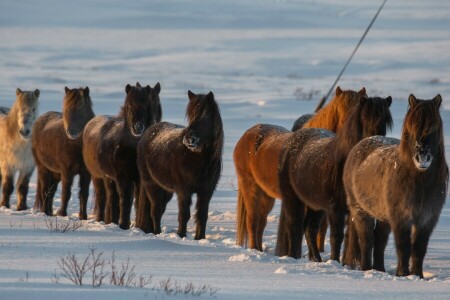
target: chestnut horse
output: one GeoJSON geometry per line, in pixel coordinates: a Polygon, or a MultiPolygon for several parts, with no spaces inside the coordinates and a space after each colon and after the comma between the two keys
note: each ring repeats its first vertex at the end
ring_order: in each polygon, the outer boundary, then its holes
{"type": "MultiPolygon", "coordinates": [[[[278,159],[284,144],[293,133],[282,127],[264,124],[259,124],[247,130],[237,143],[233,154],[238,183],[237,220],[237,227],[236,240],[237,244],[262,251],[262,238],[268,215],[273,207],[275,198],[281,199],[281,193],[279,189],[278,172],[279,166],[278,159]]],[[[337,87],[335,96],[328,105],[323,108],[305,123],[304,127],[312,127],[323,128],[333,131],[338,131],[343,127],[344,121],[353,107],[358,103],[361,97],[366,96],[366,91],[364,87],[358,92],[348,90],[344,91],[337,87]]]]}
{"type": "Polygon", "coordinates": [[[32,145],[33,154],[36,164],[38,176],[35,208],[40,209],[47,215],[53,215],[53,199],[59,182],[62,181],[62,190],[61,205],[57,215],[67,216],[67,208],[71,195],[71,190],[74,177],[79,174],[79,185],[80,189],[79,196],[79,219],[87,219],[87,204],[91,177],[84,163],[82,152],[82,135],[85,125],[95,116],[92,108],[89,87],[70,89],[66,86],[62,113],[51,111],[40,116],[35,123],[33,130],[32,145]]]}
{"type": "Polygon", "coordinates": [[[222,153],[224,138],[223,127],[219,109],[212,92],[197,95],[188,91],[189,101],[186,114],[189,123],[187,127],[165,122],[160,123],[150,127],[145,133],[138,145],[138,163],[141,180],[141,190],[138,200],[138,208],[136,214],[136,227],[140,228],[147,233],[151,232],[157,234],[161,233],[161,218],[174,192],[177,194],[179,210],[178,219],[178,235],[186,238],[187,223],[190,217],[190,208],[192,201],[192,194],[197,193],[196,212],[196,227],[195,240],[204,239],[210,201],[220,176],[222,165],[222,153]]]}
{"type": "Polygon", "coordinates": [[[31,145],[32,128],[35,120],[38,115],[38,100],[40,93],[38,89],[31,91],[23,91],[18,88],[16,90],[16,100],[10,110],[7,108],[0,108],[0,179],[2,186],[2,197],[0,206],[10,207],[10,197],[14,190],[14,175],[19,172],[17,183],[17,203],[16,208],[18,211],[28,209],[26,204],[30,178],[34,170],[35,164],[32,154],[31,145]]]}
{"type": "Polygon", "coordinates": [[[277,255],[281,256],[288,255],[295,258],[301,257],[301,243],[304,221],[306,225],[306,237],[308,245],[310,260],[321,261],[316,238],[319,223],[324,211],[329,215],[331,230],[331,259],[339,261],[340,249],[344,234],[344,223],[347,210],[342,180],[343,167],[347,156],[353,146],[359,142],[362,138],[378,134],[385,135],[387,128],[392,127],[392,119],[389,108],[392,100],[390,96],[386,98],[361,98],[348,117],[342,129],[336,135],[330,131],[316,128],[303,128],[293,133],[289,139],[285,141],[280,160],[279,180],[282,197],[282,203],[276,251],[277,255]],[[303,220],[306,205],[308,208],[305,221],[303,220]]]}
{"type": "Polygon", "coordinates": [[[98,116],[93,118],[85,127],[83,135],[83,156],[86,165],[92,176],[95,192],[95,207],[97,215],[97,221],[105,221],[105,223],[116,223],[123,229],[128,229],[130,225],[130,216],[132,204],[134,187],[139,185],[139,174],[136,161],[137,151],[137,145],[147,127],[161,121],[161,112],[159,95],[161,86],[158,82],[153,89],[149,86],[141,87],[138,82],[135,87],[127,85],[125,89],[126,93],[125,102],[118,116],[114,117],[108,116],[98,116]]]}
{"type": "Polygon", "coordinates": [[[430,236],[438,220],[445,201],[449,176],[445,155],[442,121],[439,112],[442,99],[439,94],[431,100],[421,100],[409,95],[409,107],[404,121],[401,139],[387,138],[379,136],[365,139],[355,146],[349,155],[345,165],[343,181],[347,192],[351,221],[347,230],[353,231],[346,235],[350,240],[345,243],[350,248],[345,251],[344,263],[351,265],[354,251],[360,251],[360,270],[374,269],[384,271],[384,252],[391,228],[394,235],[398,261],[396,275],[405,276],[412,274],[423,277],[423,262],[430,236]],[[373,251],[373,267],[372,264],[372,249],[373,251]],[[375,220],[377,224],[374,231],[375,220]]]}

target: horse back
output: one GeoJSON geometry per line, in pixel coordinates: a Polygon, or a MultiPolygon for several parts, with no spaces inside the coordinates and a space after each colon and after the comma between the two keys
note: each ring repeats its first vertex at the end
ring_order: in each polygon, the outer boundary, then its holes
{"type": "Polygon", "coordinates": [[[7,115],[9,113],[10,109],[11,108],[5,107],[0,107],[0,116],[3,115],[7,115]]]}
{"type": "Polygon", "coordinates": [[[236,170],[239,176],[244,177],[252,177],[263,191],[271,197],[281,199],[281,194],[279,187],[278,175],[279,163],[279,157],[285,143],[292,133],[283,127],[265,124],[258,124],[247,130],[237,143],[234,150],[234,159],[236,170]]]}

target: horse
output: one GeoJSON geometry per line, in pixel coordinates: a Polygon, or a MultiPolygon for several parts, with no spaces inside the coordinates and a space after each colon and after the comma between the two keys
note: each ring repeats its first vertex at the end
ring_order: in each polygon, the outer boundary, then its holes
{"type": "Polygon", "coordinates": [[[134,187],[139,185],[139,174],[136,162],[138,143],[147,127],[162,120],[159,94],[161,89],[159,82],[152,89],[149,85],[142,87],[138,82],[135,87],[128,84],[125,89],[126,95],[124,103],[118,116],[96,116],[86,124],[83,134],[83,142],[82,153],[87,168],[91,174],[95,192],[95,199],[96,221],[103,221],[107,224],[116,223],[123,229],[128,229],[130,225],[130,218],[134,187]]]}
{"type": "Polygon", "coordinates": [[[384,271],[384,252],[390,231],[393,231],[397,256],[396,276],[416,275],[423,279],[423,262],[430,237],[439,218],[447,193],[449,174],[445,156],[443,126],[439,111],[442,100],[440,94],[429,100],[416,99],[411,93],[408,100],[409,106],[404,121],[400,140],[378,136],[362,140],[350,153],[344,167],[343,180],[347,193],[352,225],[349,229],[354,230],[355,235],[347,246],[354,247],[355,242],[359,244],[361,270],[373,269],[384,271]],[[373,249],[373,267],[371,258],[373,249]],[[374,231],[375,220],[377,224],[374,231]]]}
{"type": "Polygon", "coordinates": [[[38,89],[31,91],[23,91],[17,87],[16,92],[16,100],[10,110],[2,107],[0,117],[0,134],[1,138],[0,145],[0,180],[2,183],[2,197],[0,206],[10,207],[10,197],[15,188],[13,184],[15,173],[19,171],[19,176],[16,184],[18,197],[16,209],[19,211],[27,209],[26,199],[28,192],[30,178],[34,170],[35,164],[32,154],[31,145],[32,127],[38,113],[38,100],[40,93],[38,89]]]}
{"type": "Polygon", "coordinates": [[[196,211],[196,227],[195,240],[204,239],[208,214],[209,204],[221,174],[224,137],[223,126],[219,108],[212,92],[205,94],[198,94],[188,91],[189,102],[186,111],[188,122],[188,127],[165,122],[159,123],[148,128],[138,145],[138,163],[141,182],[138,210],[136,214],[136,226],[145,232],[157,234],[161,233],[161,218],[168,202],[172,197],[173,193],[177,193],[179,211],[178,216],[179,223],[177,232],[180,237],[186,237],[187,223],[190,217],[190,209],[193,194],[197,194],[196,211]]]}
{"type": "Polygon", "coordinates": [[[316,237],[319,224],[325,211],[329,217],[331,229],[331,259],[339,262],[340,249],[344,234],[344,223],[347,210],[342,178],[343,167],[347,156],[353,146],[363,138],[377,134],[384,135],[387,129],[392,127],[392,117],[389,110],[392,100],[390,96],[386,98],[374,97],[370,98],[362,97],[348,117],[341,131],[335,134],[327,130],[315,128],[303,128],[293,133],[289,139],[285,141],[283,150],[280,157],[279,179],[282,202],[277,240],[276,254],[280,256],[287,255],[296,258],[301,257],[301,243],[303,232],[303,224],[306,224],[305,236],[307,241],[309,252],[309,260],[322,262],[318,248],[316,237]],[[305,206],[309,208],[303,221],[305,206]]]}
{"type": "MultiPolygon", "coordinates": [[[[246,245],[250,248],[262,251],[262,238],[268,215],[274,206],[275,198],[281,199],[281,193],[279,189],[278,172],[279,167],[278,159],[286,140],[294,134],[283,127],[265,124],[258,124],[247,130],[236,144],[233,155],[238,184],[237,214],[236,229],[236,243],[242,246],[246,245]]],[[[340,131],[349,112],[359,101],[362,96],[366,96],[366,91],[363,87],[359,92],[348,90],[344,91],[337,86],[335,96],[328,105],[323,108],[313,116],[301,119],[305,127],[312,127],[323,128],[333,131],[340,131]]]]}
{"type": "Polygon", "coordinates": [[[87,219],[87,204],[91,177],[84,163],[82,152],[82,134],[86,123],[95,116],[92,108],[89,87],[71,89],[65,87],[62,113],[53,111],[48,112],[40,116],[36,121],[33,128],[32,149],[38,175],[35,208],[40,210],[49,216],[53,215],[53,199],[59,182],[62,181],[62,189],[61,206],[57,213],[60,216],[67,216],[67,207],[71,196],[71,192],[74,176],[79,174],[79,185],[80,189],[79,196],[80,205],[79,218],[83,220],[87,219]]]}

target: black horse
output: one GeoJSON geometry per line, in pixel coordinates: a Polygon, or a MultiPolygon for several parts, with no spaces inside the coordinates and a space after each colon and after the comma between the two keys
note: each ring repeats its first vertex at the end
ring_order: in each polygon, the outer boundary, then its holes
{"type": "Polygon", "coordinates": [[[423,262],[430,236],[438,220],[447,195],[448,169],[445,157],[443,127],[439,111],[442,100],[440,95],[429,101],[419,100],[410,94],[409,99],[409,108],[404,121],[401,140],[379,136],[365,139],[355,146],[349,155],[345,165],[343,179],[348,198],[348,204],[351,216],[348,229],[344,263],[353,266],[353,259],[360,257],[361,270],[373,269],[384,271],[384,253],[390,230],[394,233],[398,261],[396,275],[401,276],[412,274],[423,277],[423,262]],[[373,251],[373,267],[372,264],[372,249],[373,251]],[[412,265],[409,269],[410,258],[412,265]],[[374,230],[375,220],[377,223],[374,230]]]}
{"type": "Polygon", "coordinates": [[[129,229],[134,186],[139,186],[139,174],[136,163],[137,145],[146,128],[161,120],[161,111],[159,95],[161,86],[158,82],[153,89],[149,86],[141,87],[138,82],[135,88],[127,84],[125,102],[118,117],[98,116],[94,118],[86,125],[83,135],[83,155],[86,165],[92,176],[96,197],[96,203],[97,221],[105,221],[105,223],[118,223],[122,229],[129,229]]]}
{"type": "Polygon", "coordinates": [[[139,200],[136,216],[136,226],[146,232],[161,233],[161,219],[167,204],[174,192],[178,195],[179,219],[178,235],[185,238],[187,223],[190,217],[190,208],[193,194],[197,193],[196,218],[197,223],[195,239],[205,239],[205,234],[209,203],[215,189],[220,176],[222,164],[222,153],[224,136],[222,121],[217,103],[212,92],[197,95],[188,91],[189,101],[186,114],[189,123],[187,127],[164,122],[152,126],[147,130],[139,143],[138,150],[138,163],[141,181],[139,200]]]}
{"type": "Polygon", "coordinates": [[[384,98],[368,98],[362,97],[345,122],[343,128],[336,135],[328,130],[313,128],[303,128],[295,132],[291,138],[286,141],[286,146],[280,157],[280,164],[279,179],[281,192],[283,197],[278,235],[276,254],[281,256],[286,255],[297,258],[301,255],[300,243],[303,232],[303,217],[306,205],[308,208],[305,221],[306,227],[305,235],[308,243],[310,260],[321,261],[316,238],[318,227],[324,211],[330,216],[331,224],[331,242],[332,246],[331,259],[339,261],[340,249],[343,238],[344,222],[347,211],[342,180],[342,172],[347,155],[355,144],[363,138],[377,134],[385,135],[387,128],[392,126],[392,119],[389,109],[392,100],[391,97],[384,98]]]}

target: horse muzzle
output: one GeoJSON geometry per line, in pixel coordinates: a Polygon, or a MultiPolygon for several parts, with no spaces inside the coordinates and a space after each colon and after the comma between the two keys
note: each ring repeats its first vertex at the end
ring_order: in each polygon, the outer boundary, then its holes
{"type": "Polygon", "coordinates": [[[72,133],[68,130],[66,130],[66,134],[68,138],[72,140],[76,140],[79,136],[80,138],[81,132],[77,133],[79,134],[74,134],[72,133]]]}
{"type": "Polygon", "coordinates": [[[131,133],[136,137],[141,137],[145,130],[145,127],[143,123],[141,122],[136,122],[131,129],[131,133]]]}
{"type": "Polygon", "coordinates": [[[201,149],[198,144],[200,140],[198,137],[192,135],[190,136],[185,136],[183,139],[183,144],[190,150],[194,152],[198,152],[202,150],[201,149]]]}
{"type": "Polygon", "coordinates": [[[422,153],[416,153],[413,159],[415,165],[420,171],[424,171],[428,169],[430,166],[433,160],[433,157],[430,152],[426,151],[428,152],[422,153]]]}
{"type": "Polygon", "coordinates": [[[28,139],[30,137],[31,131],[28,129],[20,129],[19,132],[22,138],[24,139],[28,139]]]}

